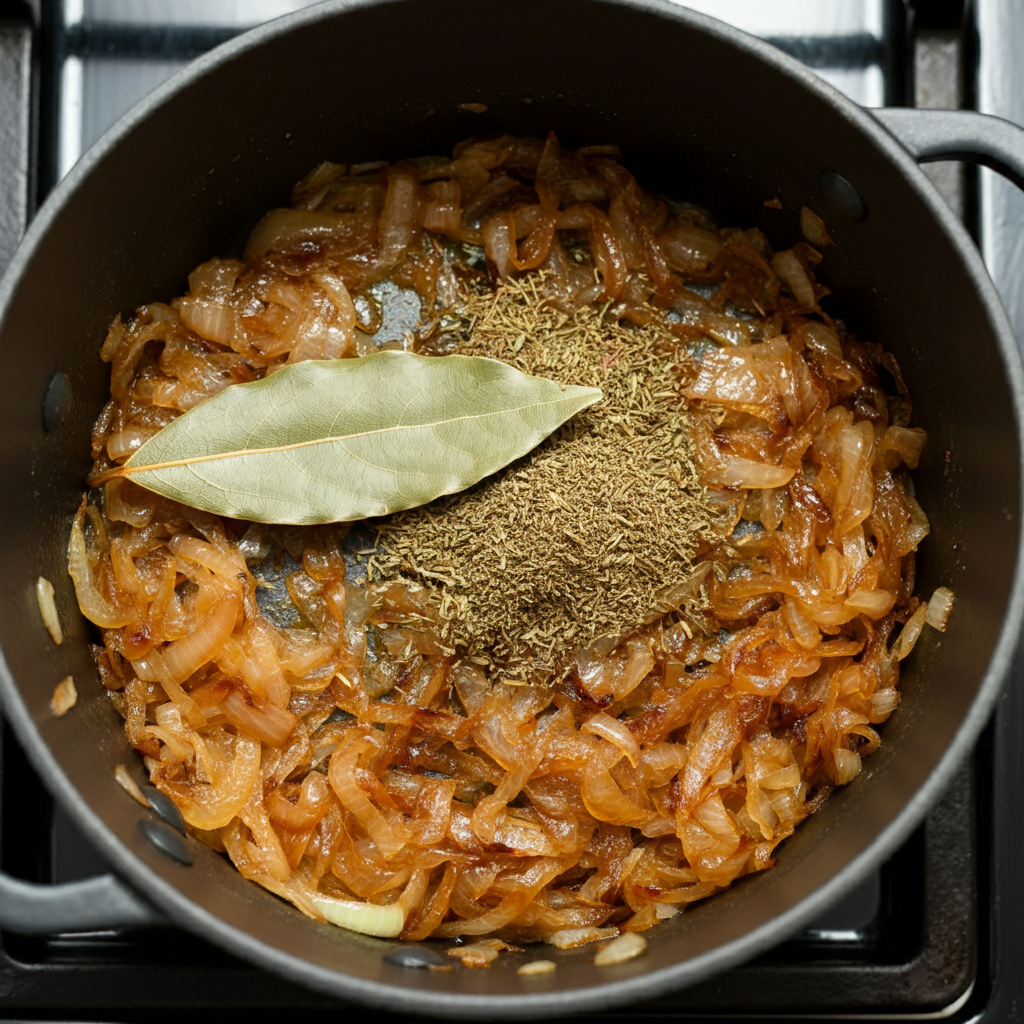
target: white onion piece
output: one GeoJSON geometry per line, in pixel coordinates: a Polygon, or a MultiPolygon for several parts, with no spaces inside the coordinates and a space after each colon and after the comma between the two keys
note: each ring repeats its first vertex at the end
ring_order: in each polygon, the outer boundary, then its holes
{"type": "Polygon", "coordinates": [[[396,904],[384,906],[367,903],[318,896],[311,899],[312,904],[330,923],[358,933],[381,937],[393,938],[400,934],[405,924],[405,916],[400,906],[396,904]]]}
{"type": "Polygon", "coordinates": [[[895,603],[895,595],[887,590],[880,590],[858,589],[848,598],[844,602],[844,607],[852,611],[863,613],[873,619],[879,619],[888,613],[895,603]]]}
{"type": "Polygon", "coordinates": [[[36,587],[36,593],[42,619],[55,644],[61,645],[63,637],[62,630],[54,599],[54,589],[52,583],[41,575],[37,580],[36,587]]]}
{"type": "Polygon", "coordinates": [[[256,737],[271,747],[280,748],[290,736],[295,726],[295,716],[286,710],[270,704],[257,705],[249,703],[240,691],[234,689],[220,704],[225,717],[238,729],[256,737]]]}
{"type": "Polygon", "coordinates": [[[945,631],[952,608],[954,597],[953,592],[945,587],[937,587],[926,607],[925,621],[930,626],[940,631],[945,631]]]}
{"type": "Polygon", "coordinates": [[[627,932],[600,949],[595,957],[594,962],[598,967],[609,966],[624,962],[643,953],[647,947],[646,939],[641,935],[635,932],[627,932]]]}
{"type": "Polygon", "coordinates": [[[74,581],[77,598],[81,612],[94,624],[106,629],[122,627],[130,621],[130,616],[118,609],[103,597],[93,582],[86,546],[84,531],[85,499],[75,517],[69,539],[68,560],[69,573],[74,581]]]}
{"type": "Polygon", "coordinates": [[[835,244],[828,232],[824,220],[808,207],[802,206],[800,216],[801,230],[807,240],[815,246],[827,246],[835,244]]]}
{"type": "Polygon", "coordinates": [[[727,457],[721,459],[720,466],[708,473],[708,482],[728,487],[773,488],[784,486],[794,477],[795,470],[783,467],[773,466],[740,457],[727,457]]]}
{"type": "Polygon", "coordinates": [[[242,581],[248,574],[248,569],[240,553],[235,549],[226,549],[184,534],[179,533],[170,539],[168,546],[175,555],[189,560],[210,570],[214,575],[220,577],[233,591],[242,591],[242,581]]]}
{"type": "Polygon", "coordinates": [[[328,239],[344,225],[352,220],[352,215],[322,210],[300,210],[280,208],[269,212],[253,231],[246,248],[246,258],[276,250],[284,250],[297,239],[318,241],[328,239]]]}
{"type": "Polygon", "coordinates": [[[167,644],[161,653],[165,667],[175,682],[180,684],[189,678],[194,672],[207,663],[220,648],[233,630],[238,614],[237,602],[226,598],[215,605],[208,616],[191,635],[167,644]]]}
{"type": "Polygon", "coordinates": [[[138,803],[142,806],[148,808],[151,806],[137,783],[125,765],[119,764],[115,767],[114,774],[115,779],[122,788],[138,803]]]}
{"type": "Polygon", "coordinates": [[[858,753],[843,748],[838,748],[833,752],[836,769],[836,782],[842,785],[851,781],[861,770],[861,759],[858,753]]]}
{"type": "Polygon", "coordinates": [[[584,927],[565,929],[553,933],[545,938],[545,942],[562,949],[571,948],[614,937],[618,935],[618,929],[614,927],[605,927],[588,926],[584,927]]]}
{"type": "Polygon", "coordinates": [[[917,468],[924,447],[927,439],[927,432],[920,428],[912,428],[893,425],[887,428],[879,446],[880,455],[890,450],[896,452],[904,463],[911,469],[917,468]]]}
{"type": "Polygon", "coordinates": [[[796,787],[800,784],[801,778],[799,768],[795,763],[775,771],[764,777],[759,783],[761,788],[767,790],[777,790],[796,787]]]}
{"type": "Polygon", "coordinates": [[[129,457],[158,432],[156,428],[132,428],[117,432],[111,435],[107,442],[107,452],[112,461],[117,461],[129,457]]]}
{"type": "Polygon", "coordinates": [[[56,685],[50,700],[50,709],[55,716],[61,717],[77,703],[77,692],[74,682],[73,677],[69,675],[56,685]]]}
{"type": "Polygon", "coordinates": [[[902,660],[910,654],[914,647],[925,623],[927,609],[926,605],[920,605],[903,628],[893,647],[893,652],[898,660],[902,660]]]}
{"type": "Polygon", "coordinates": [[[887,718],[898,706],[900,698],[898,690],[889,686],[888,688],[876,691],[871,698],[872,714],[878,718],[887,718]]]}
{"type": "Polygon", "coordinates": [[[236,326],[235,313],[226,305],[192,297],[187,297],[180,300],[179,313],[184,324],[205,339],[229,346],[234,336],[236,326]]]}
{"type": "Polygon", "coordinates": [[[794,333],[809,349],[836,359],[841,359],[843,354],[837,331],[825,324],[812,321],[808,321],[800,325],[794,333]]]}
{"type": "Polygon", "coordinates": [[[640,749],[635,738],[626,725],[622,722],[602,712],[597,712],[583,726],[581,731],[590,732],[605,739],[619,749],[627,758],[633,767],[637,765],[640,758],[640,749]]]}
{"type": "Polygon", "coordinates": [[[379,221],[379,235],[380,253],[378,262],[380,266],[390,268],[396,264],[411,243],[416,225],[417,199],[417,183],[413,172],[410,168],[397,166],[389,176],[383,209],[379,221]]]}
{"type": "Polygon", "coordinates": [[[776,254],[772,260],[772,268],[778,277],[788,284],[795,298],[802,305],[812,309],[816,307],[816,299],[811,281],[799,260],[791,250],[786,250],[776,254]]]}
{"type": "Polygon", "coordinates": [[[517,975],[522,976],[530,976],[546,974],[554,972],[556,968],[555,962],[548,960],[535,960],[520,966],[517,970],[517,975]]]}
{"type": "Polygon", "coordinates": [[[497,958],[499,950],[491,945],[481,942],[466,946],[453,947],[446,950],[447,955],[460,960],[464,966],[475,968],[487,968],[493,960],[497,958]]]}

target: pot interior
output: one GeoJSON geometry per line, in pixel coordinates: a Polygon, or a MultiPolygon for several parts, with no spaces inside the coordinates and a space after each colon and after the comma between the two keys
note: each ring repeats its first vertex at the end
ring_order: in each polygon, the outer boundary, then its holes
{"type": "Polygon", "coordinates": [[[16,268],[2,338],[9,362],[2,408],[7,497],[0,512],[7,541],[0,552],[6,612],[0,624],[8,712],[37,767],[112,863],[179,921],[242,954],[324,990],[387,1006],[436,1013],[515,1012],[510,995],[539,1011],[578,1010],[684,983],[775,943],[844,891],[912,829],[972,743],[994,698],[1004,651],[997,652],[1018,558],[1020,459],[1014,404],[1001,347],[1011,343],[963,235],[944,218],[918,172],[844,103],[795,65],[721,26],[668,5],[536,0],[394,0],[382,3],[334,5],[272,25],[201,60],[83,161],[44,209],[16,268]],[[914,402],[914,421],[930,434],[915,486],[933,527],[919,553],[917,592],[925,598],[941,583],[957,594],[948,632],[928,631],[904,667],[902,704],[860,775],[779,848],[778,864],[648,932],[648,954],[608,972],[595,968],[585,950],[565,951],[553,976],[523,981],[500,957],[488,971],[449,974],[404,970],[381,961],[392,944],[319,925],[238,875],[226,860],[194,841],[189,869],[161,857],[138,833],[140,810],[112,780],[118,763],[145,775],[113,709],[102,695],[66,566],[67,535],[90,464],[88,434],[106,396],[107,370],[96,354],[112,318],[146,302],[182,294],[189,269],[211,256],[236,253],[264,211],[285,203],[293,183],[321,160],[352,162],[447,152],[462,138],[492,132],[542,135],[552,128],[566,147],[609,142],[622,146],[624,163],[650,191],[706,206],[722,223],[761,227],[779,247],[798,240],[802,205],[822,215],[835,242],[817,272],[833,293],[825,308],[897,355],[914,402]],[[39,621],[33,585],[40,574],[53,581],[67,640],[55,649],[39,621]],[[848,220],[822,190],[822,171],[839,171],[861,195],[868,216],[848,220]],[[58,370],[71,385],[60,421],[45,430],[40,404],[58,370]],[[55,683],[72,673],[80,704],[61,720],[47,706],[55,683]]]}

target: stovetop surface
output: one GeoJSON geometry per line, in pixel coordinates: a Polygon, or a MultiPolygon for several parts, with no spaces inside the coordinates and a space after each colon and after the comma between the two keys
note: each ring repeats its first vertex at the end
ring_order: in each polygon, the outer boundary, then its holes
{"type": "MultiPolygon", "coordinates": [[[[1015,852],[1024,831],[1011,801],[1024,775],[1015,738],[1024,721],[1024,665],[1019,663],[993,723],[939,805],[900,851],[846,900],[797,937],[747,964],[686,990],[604,1017],[679,1019],[893,1019],[1011,1020],[1024,996],[1021,925],[1024,915],[1024,882],[1015,852]]],[[[251,25],[308,5],[302,0],[175,0],[77,0],[6,7],[0,4],[0,268],[9,257],[16,226],[107,126],[135,101],[199,53],[251,25]]],[[[224,1016],[265,1017],[285,1009],[340,1009],[343,1005],[256,970],[199,940],[169,928],[37,939],[0,932],[0,1018],[162,1021],[193,1007],[215,1008],[224,1016]]],[[[975,59],[975,32],[1006,33],[1005,0],[977,0],[973,20],[961,24],[958,3],[937,4],[912,30],[907,7],[898,0],[692,0],[691,6],[772,40],[865,106],[908,103],[932,106],[959,106],[964,96],[984,109],[998,110],[1012,90],[977,86],[976,74],[1011,78],[1015,68],[1000,65],[991,48],[975,59]]],[[[34,881],[67,881],[104,871],[104,865],[50,800],[6,728],[0,746],[0,859],[6,871],[34,881]]],[[[947,202],[977,230],[998,284],[1012,279],[1012,243],[992,203],[1012,201],[1003,185],[953,166],[929,171],[947,202]]],[[[1011,312],[1020,303],[1024,320],[1024,290],[1003,286],[1011,312]]],[[[1024,122],[1024,87],[1019,108],[1007,112],[1024,122]]]]}

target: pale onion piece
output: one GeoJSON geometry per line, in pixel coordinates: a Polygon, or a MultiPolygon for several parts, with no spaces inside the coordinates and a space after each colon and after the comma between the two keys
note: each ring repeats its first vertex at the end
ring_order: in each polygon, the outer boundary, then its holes
{"type": "Polygon", "coordinates": [[[903,628],[893,647],[893,652],[898,660],[902,660],[910,654],[915,645],[924,625],[928,606],[920,605],[903,628]]]}
{"type": "Polygon", "coordinates": [[[805,613],[803,609],[794,599],[787,597],[782,608],[782,616],[797,643],[806,650],[811,650],[821,642],[821,633],[814,621],[805,613]]]}
{"type": "Polygon", "coordinates": [[[517,975],[524,976],[531,976],[547,974],[554,972],[556,968],[556,964],[552,961],[548,960],[535,960],[520,966],[517,970],[517,975]]]}
{"type": "Polygon", "coordinates": [[[281,748],[295,728],[296,718],[291,712],[273,705],[248,699],[237,689],[230,692],[219,705],[227,720],[238,729],[259,739],[272,748],[281,748]]]}
{"type": "Polygon", "coordinates": [[[206,568],[226,583],[231,590],[239,592],[243,589],[242,579],[248,574],[247,566],[237,549],[229,547],[223,548],[180,533],[170,539],[168,547],[174,554],[206,568]]]}
{"type": "Polygon", "coordinates": [[[327,240],[351,219],[353,215],[322,210],[297,210],[285,208],[279,208],[271,211],[261,220],[250,237],[246,247],[246,258],[262,255],[269,251],[285,249],[299,238],[308,241],[327,240]]]}
{"type": "Polygon", "coordinates": [[[77,703],[77,691],[72,676],[69,675],[56,685],[50,700],[50,709],[55,716],[61,717],[77,703]]]}
{"type": "Polygon", "coordinates": [[[490,945],[481,942],[466,946],[449,948],[445,951],[447,955],[460,960],[465,967],[483,968],[488,967],[493,960],[497,958],[499,950],[490,945]]]}
{"type": "Polygon", "coordinates": [[[669,919],[676,916],[680,913],[681,908],[667,903],[655,903],[655,915],[659,921],[669,919]]]}
{"type": "Polygon", "coordinates": [[[148,808],[151,806],[149,802],[127,768],[122,764],[118,764],[115,768],[114,773],[114,777],[118,784],[137,802],[142,806],[148,808]]]}
{"type": "Polygon", "coordinates": [[[513,946],[498,938],[480,938],[474,945],[489,947],[499,952],[506,949],[518,952],[523,952],[522,947],[513,946]]]}
{"type": "Polygon", "coordinates": [[[771,790],[776,790],[797,787],[800,783],[801,779],[799,767],[794,763],[769,774],[760,780],[759,784],[762,789],[771,790]]]}
{"type": "Polygon", "coordinates": [[[379,252],[378,266],[389,268],[395,265],[411,243],[416,225],[417,197],[417,184],[414,173],[408,166],[396,165],[387,176],[387,189],[378,225],[379,252]]]}
{"type": "Polygon", "coordinates": [[[601,948],[594,958],[595,965],[602,967],[622,963],[643,953],[647,947],[647,940],[637,932],[627,932],[601,948]]]}
{"type": "Polygon", "coordinates": [[[588,926],[584,927],[563,929],[545,937],[544,941],[561,949],[572,948],[606,939],[612,938],[618,934],[618,929],[614,927],[605,927],[588,926]]]}
{"type": "Polygon", "coordinates": [[[119,628],[130,622],[130,616],[113,605],[102,595],[92,579],[92,571],[89,561],[84,533],[85,503],[84,497],[82,504],[74,519],[69,540],[68,557],[68,568],[75,585],[76,596],[82,613],[95,625],[109,629],[119,628]]]}
{"type": "Polygon", "coordinates": [[[330,923],[354,932],[385,938],[397,937],[405,926],[405,915],[401,907],[396,904],[384,906],[353,901],[316,896],[311,898],[312,904],[324,917],[330,923]]]}
{"type": "Polygon", "coordinates": [[[795,254],[790,250],[776,253],[772,260],[772,269],[778,277],[788,284],[797,301],[808,308],[815,308],[817,304],[812,284],[804,268],[795,254]]]}
{"type": "Polygon", "coordinates": [[[912,469],[917,468],[923,450],[927,440],[927,432],[920,428],[912,428],[893,425],[887,428],[879,446],[880,454],[889,451],[895,451],[906,465],[912,469]]]}
{"type": "Polygon", "coordinates": [[[844,601],[844,607],[852,611],[866,614],[869,618],[876,619],[881,618],[889,612],[895,603],[895,595],[887,590],[859,589],[844,601]]]}
{"type": "Polygon", "coordinates": [[[833,753],[836,769],[836,782],[841,785],[850,782],[860,771],[862,766],[860,754],[843,748],[836,748],[833,753]]]}
{"type": "Polygon", "coordinates": [[[47,579],[41,576],[36,581],[36,592],[38,604],[43,621],[55,644],[61,645],[63,637],[62,630],[54,599],[54,589],[52,583],[47,579]]]}
{"type": "Polygon", "coordinates": [[[736,456],[722,458],[719,466],[708,473],[708,482],[729,487],[768,488],[780,487],[788,484],[795,474],[795,469],[773,466],[736,456]]]}
{"type": "Polygon", "coordinates": [[[107,442],[107,451],[112,461],[117,461],[129,457],[158,432],[156,428],[144,428],[140,427],[122,430],[111,434],[107,442]]]}
{"type": "Polygon", "coordinates": [[[636,739],[624,723],[602,712],[597,712],[583,725],[582,730],[600,736],[618,748],[627,758],[632,766],[636,767],[640,758],[640,749],[636,739]]]}
{"type": "Polygon", "coordinates": [[[894,688],[890,687],[875,692],[871,697],[872,714],[877,717],[887,717],[895,710],[899,703],[900,698],[899,691],[894,688]]]}
{"type": "Polygon", "coordinates": [[[184,297],[179,304],[179,314],[184,324],[204,339],[229,346],[234,336],[236,325],[234,311],[226,305],[193,297],[184,297]]]}
{"type": "Polygon", "coordinates": [[[835,244],[828,232],[824,221],[820,216],[804,205],[801,209],[800,218],[801,231],[806,239],[815,246],[827,246],[835,244]]]}
{"type": "Polygon", "coordinates": [[[952,608],[954,597],[953,592],[947,588],[939,586],[934,592],[926,607],[925,621],[930,626],[940,631],[945,631],[952,608]]]}
{"type": "Polygon", "coordinates": [[[799,326],[794,333],[809,348],[822,354],[830,356],[836,359],[842,359],[843,354],[841,344],[837,333],[834,328],[815,321],[807,321],[799,326]]]}
{"type": "Polygon", "coordinates": [[[214,606],[209,615],[191,635],[167,644],[161,653],[167,670],[176,683],[181,684],[211,659],[231,634],[236,623],[238,608],[236,601],[226,592],[224,598],[214,606]]]}

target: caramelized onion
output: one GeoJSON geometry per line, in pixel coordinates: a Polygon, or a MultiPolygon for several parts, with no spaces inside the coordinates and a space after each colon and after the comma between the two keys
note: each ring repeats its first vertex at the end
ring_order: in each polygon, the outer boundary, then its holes
{"type": "MultiPolygon", "coordinates": [[[[295,187],[294,208],[271,211],[252,232],[244,261],[214,258],[192,271],[188,294],[112,324],[100,352],[111,365],[111,398],[93,430],[96,479],[187,409],[236,382],[260,379],[288,362],[369,354],[389,320],[387,288],[414,290],[425,321],[394,344],[437,354],[460,348],[444,317],[469,293],[534,270],[530,289],[570,325],[587,303],[627,325],[663,324],[652,358],[672,360],[672,397],[685,402],[692,429],[675,450],[697,466],[717,543],[662,581],[648,615],[620,635],[575,636],[552,678],[524,685],[513,664],[488,673],[451,644],[450,623],[468,597],[406,580],[353,581],[343,527],[285,529],[221,520],[113,479],[73,519],[67,559],[81,609],[101,631],[98,670],[155,785],[174,799],[192,828],[251,878],[313,917],[376,934],[415,940],[502,932],[570,947],[613,937],[596,962],[618,962],[644,948],[638,933],[773,860],[775,850],[834,786],[854,779],[899,703],[899,662],[910,655],[926,623],[942,629],[953,597],[940,587],[926,606],[911,595],[913,553],[930,529],[907,476],[923,457],[925,431],[908,425],[909,399],[895,359],[822,311],[817,251],[804,241],[777,253],[758,229],[717,228],[708,213],[645,194],[610,146],[564,151],[553,134],[544,140],[498,136],[469,140],[447,157],[352,167],[323,163],[295,187]]],[[[489,963],[504,942],[486,939],[459,949],[471,963],[489,963]]],[[[821,219],[804,209],[802,228],[815,245],[830,242],[821,219]]],[[[643,557],[612,545],[608,558],[643,557]]]]}

